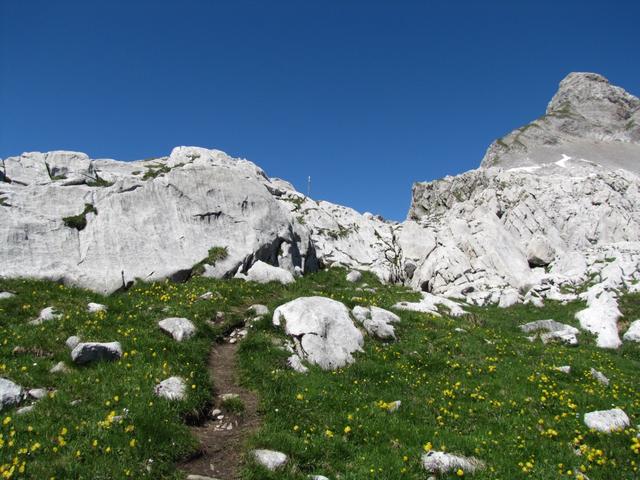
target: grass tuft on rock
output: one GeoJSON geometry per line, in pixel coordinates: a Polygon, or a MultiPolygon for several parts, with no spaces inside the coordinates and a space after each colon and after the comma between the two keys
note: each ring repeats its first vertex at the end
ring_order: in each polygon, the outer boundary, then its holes
{"type": "Polygon", "coordinates": [[[63,221],[65,225],[70,228],[74,228],[79,231],[83,230],[87,226],[87,221],[86,217],[88,213],[98,214],[97,210],[93,204],[89,204],[87,203],[82,213],[74,216],[64,217],[63,221]]]}

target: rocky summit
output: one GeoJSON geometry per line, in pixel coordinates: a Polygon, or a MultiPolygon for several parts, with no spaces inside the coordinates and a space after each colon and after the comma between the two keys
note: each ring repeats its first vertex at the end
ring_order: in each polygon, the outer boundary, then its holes
{"type": "Polygon", "coordinates": [[[435,181],[415,183],[407,220],[400,223],[302,195],[287,181],[270,177],[254,163],[218,151],[194,147],[177,147],[167,157],[131,162],[97,159],[75,152],[26,153],[2,161],[0,192],[0,275],[7,277],[30,277],[56,280],[106,293],[130,286],[134,281],[167,278],[181,281],[195,274],[218,278],[273,279],[286,283],[303,274],[332,264],[374,273],[383,281],[401,283],[426,292],[479,305],[525,303],[541,304],[545,298],[569,302],[577,297],[563,293],[563,287],[579,285],[593,279],[608,292],[635,287],[640,277],[640,100],[594,73],[573,73],[565,77],[543,116],[492,143],[477,170],[435,181]]]}

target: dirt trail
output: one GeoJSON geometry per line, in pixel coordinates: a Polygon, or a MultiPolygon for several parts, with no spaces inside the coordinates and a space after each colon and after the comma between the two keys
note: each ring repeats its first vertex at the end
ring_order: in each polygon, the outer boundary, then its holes
{"type": "Polygon", "coordinates": [[[191,427],[193,432],[199,440],[201,445],[201,451],[198,455],[181,465],[180,469],[188,473],[206,476],[221,480],[234,480],[239,478],[244,443],[250,434],[259,427],[259,418],[257,413],[258,401],[255,393],[240,386],[238,382],[237,344],[224,343],[215,346],[211,353],[209,361],[209,371],[215,386],[214,407],[224,410],[220,405],[219,395],[229,393],[238,394],[245,407],[244,412],[237,415],[226,411],[222,411],[223,419],[209,418],[203,425],[191,427]],[[232,429],[227,429],[230,424],[232,429]]]}

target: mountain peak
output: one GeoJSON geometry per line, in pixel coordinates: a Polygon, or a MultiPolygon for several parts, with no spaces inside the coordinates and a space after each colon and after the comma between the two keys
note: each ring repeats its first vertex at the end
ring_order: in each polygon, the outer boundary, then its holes
{"type": "Polygon", "coordinates": [[[586,160],[609,169],[623,168],[640,174],[640,164],[637,160],[640,156],[640,100],[620,87],[613,85],[603,75],[587,72],[572,72],[560,82],[558,90],[549,103],[543,116],[493,142],[488,149],[480,167],[514,168],[550,165],[566,157],[578,160],[586,160]]]}

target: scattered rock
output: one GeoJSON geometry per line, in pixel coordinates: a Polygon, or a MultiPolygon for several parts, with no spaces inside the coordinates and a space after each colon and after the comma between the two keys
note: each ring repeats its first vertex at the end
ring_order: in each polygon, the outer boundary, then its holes
{"type": "Polygon", "coordinates": [[[466,313],[459,304],[447,298],[431,294],[426,292],[422,292],[422,299],[418,302],[400,302],[395,304],[393,308],[404,310],[408,310],[432,314],[433,315],[440,316],[437,305],[442,305],[448,309],[450,315],[456,317],[464,315],[466,313]]]}
{"type": "Polygon", "coordinates": [[[310,480],[329,480],[329,478],[325,476],[321,475],[309,475],[307,478],[310,480]]]}
{"type": "Polygon", "coordinates": [[[353,353],[361,351],[364,343],[363,335],[354,324],[345,305],[328,297],[301,297],[278,307],[274,312],[272,321],[275,326],[283,326],[286,333],[291,336],[294,343],[294,348],[299,357],[326,370],[331,370],[340,368],[354,362],[353,353]]]}
{"type": "Polygon", "coordinates": [[[473,457],[463,457],[439,451],[431,451],[422,455],[422,464],[426,471],[430,473],[444,474],[462,469],[465,474],[471,474],[478,470],[484,468],[484,463],[473,457]]]}
{"type": "Polygon", "coordinates": [[[35,319],[28,322],[31,325],[39,325],[45,322],[55,320],[61,318],[62,314],[58,312],[54,307],[46,307],[40,311],[39,316],[35,319]]]}
{"type": "Polygon", "coordinates": [[[71,371],[69,367],[62,361],[60,361],[49,370],[50,373],[68,373],[71,371]]]}
{"type": "Polygon", "coordinates": [[[247,309],[248,312],[252,312],[253,313],[257,316],[264,316],[269,314],[269,310],[267,306],[260,304],[256,304],[251,306],[247,309]]]}
{"type": "Polygon", "coordinates": [[[396,400],[396,401],[389,402],[387,405],[387,412],[392,413],[397,411],[400,407],[402,402],[400,400],[396,400]]]}
{"type": "Polygon", "coordinates": [[[200,300],[210,300],[214,296],[213,292],[209,291],[208,291],[203,294],[197,297],[200,300]]]}
{"type": "Polygon", "coordinates": [[[240,398],[239,394],[235,393],[227,393],[219,395],[219,398],[221,402],[225,402],[231,400],[239,399],[240,398]]]}
{"type": "Polygon", "coordinates": [[[559,367],[555,367],[554,369],[558,371],[566,374],[570,374],[571,372],[571,367],[569,366],[561,366],[559,367]]]}
{"type": "Polygon", "coordinates": [[[176,317],[169,317],[158,322],[159,328],[179,342],[191,338],[196,332],[196,327],[189,319],[176,317]]]}
{"type": "Polygon", "coordinates": [[[519,293],[516,289],[512,288],[508,288],[503,291],[500,296],[500,299],[498,304],[499,308],[507,308],[516,304],[519,302],[519,293]]]}
{"type": "Polygon", "coordinates": [[[2,291],[4,292],[0,292],[0,300],[3,300],[15,297],[15,294],[11,293],[12,292],[2,291]]]}
{"type": "Polygon", "coordinates": [[[260,465],[271,471],[274,471],[282,467],[287,463],[288,459],[287,455],[283,453],[277,451],[261,449],[252,450],[251,454],[255,461],[260,465]]]}
{"type": "Polygon", "coordinates": [[[16,410],[16,414],[21,415],[23,415],[29,413],[34,410],[35,406],[36,405],[30,405],[22,407],[21,407],[16,410]]]}
{"type": "Polygon", "coordinates": [[[629,327],[623,336],[623,340],[627,341],[640,342],[640,320],[636,320],[631,323],[629,327]]]}
{"type": "Polygon", "coordinates": [[[527,323],[520,326],[521,330],[526,333],[538,332],[542,330],[546,332],[539,336],[544,344],[554,341],[558,341],[570,345],[577,345],[578,341],[576,335],[580,332],[576,327],[561,323],[551,319],[547,319],[545,320],[540,320],[527,323]]]}
{"type": "Polygon", "coordinates": [[[530,266],[535,267],[543,267],[549,265],[554,260],[555,254],[555,250],[547,238],[537,233],[529,242],[527,246],[527,260],[530,266]]]}
{"type": "Polygon", "coordinates": [[[288,366],[295,371],[299,373],[306,373],[308,372],[308,368],[303,364],[300,358],[297,354],[295,354],[288,357],[287,362],[288,366]]]}
{"type": "Polygon", "coordinates": [[[39,400],[46,397],[49,393],[47,389],[43,388],[34,388],[36,389],[32,389],[28,390],[28,395],[33,398],[37,400],[39,400]]]}
{"type": "Polygon", "coordinates": [[[199,475],[192,474],[188,474],[190,475],[187,475],[186,480],[218,480],[218,479],[211,477],[199,475]]]}
{"type": "Polygon", "coordinates": [[[614,431],[624,429],[630,426],[630,421],[626,413],[622,410],[618,408],[614,408],[614,409],[589,412],[584,415],[584,424],[591,429],[605,433],[610,433],[614,431]]]}
{"type": "Polygon", "coordinates": [[[78,336],[73,335],[67,338],[65,342],[66,346],[71,350],[72,350],[81,342],[81,338],[78,336]]]}
{"type": "Polygon", "coordinates": [[[279,267],[273,266],[259,260],[251,266],[246,275],[246,280],[254,281],[260,283],[266,283],[274,281],[284,284],[294,283],[295,279],[291,272],[279,267]]]}
{"type": "Polygon", "coordinates": [[[601,384],[605,386],[609,385],[610,381],[603,373],[591,367],[590,372],[591,376],[595,379],[601,384]]]}
{"type": "Polygon", "coordinates": [[[183,400],[186,396],[186,386],[185,382],[181,377],[173,376],[162,381],[155,387],[154,392],[157,396],[171,401],[178,400],[183,400]]]}
{"type": "Polygon", "coordinates": [[[16,405],[25,399],[25,394],[23,388],[9,379],[3,378],[0,377],[0,411],[6,407],[16,405]]]}
{"type": "Polygon", "coordinates": [[[105,305],[97,303],[90,302],[87,306],[87,309],[89,313],[95,313],[105,311],[107,311],[107,307],[105,305]]]}
{"type": "Polygon", "coordinates": [[[80,343],[72,350],[71,355],[72,360],[77,364],[82,365],[97,361],[111,361],[120,359],[122,355],[122,348],[120,342],[97,343],[99,342],[88,342],[86,343],[80,343]]]}
{"type": "Polygon", "coordinates": [[[363,325],[368,334],[384,340],[389,339],[395,339],[395,332],[392,324],[400,321],[400,317],[391,312],[375,306],[367,307],[355,306],[352,311],[354,318],[363,325]]]}
{"type": "Polygon", "coordinates": [[[356,270],[351,270],[346,276],[346,281],[354,283],[359,282],[362,278],[362,273],[356,270]]]}

